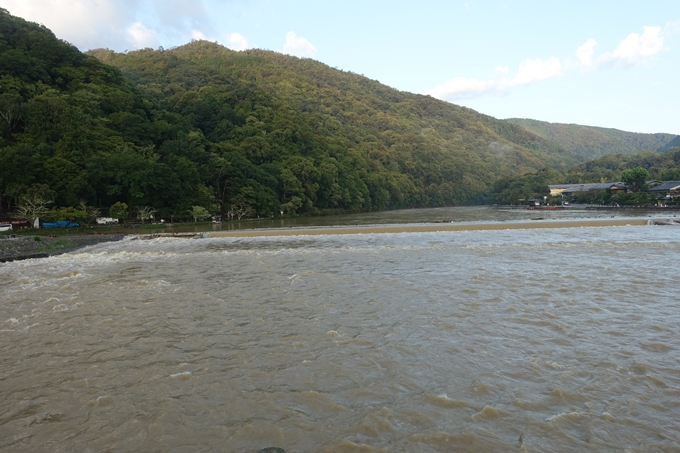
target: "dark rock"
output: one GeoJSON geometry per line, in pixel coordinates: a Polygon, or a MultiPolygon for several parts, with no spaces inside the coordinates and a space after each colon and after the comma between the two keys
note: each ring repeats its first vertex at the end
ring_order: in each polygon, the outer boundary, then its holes
{"type": "Polygon", "coordinates": [[[285,450],[280,448],[274,447],[269,447],[267,448],[262,449],[257,453],[285,453],[285,450]]]}

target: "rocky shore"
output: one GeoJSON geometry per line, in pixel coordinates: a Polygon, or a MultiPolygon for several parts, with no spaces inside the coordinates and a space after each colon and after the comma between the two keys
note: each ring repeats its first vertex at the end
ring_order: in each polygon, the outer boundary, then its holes
{"type": "Polygon", "coordinates": [[[42,258],[69,252],[76,250],[83,247],[100,243],[121,240],[126,235],[120,234],[89,234],[87,235],[50,237],[41,235],[19,236],[12,238],[8,236],[0,236],[0,263],[33,258],[42,258]]]}

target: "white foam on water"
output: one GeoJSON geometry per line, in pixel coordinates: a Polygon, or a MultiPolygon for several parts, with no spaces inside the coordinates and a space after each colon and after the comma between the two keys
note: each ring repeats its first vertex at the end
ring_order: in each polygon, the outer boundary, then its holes
{"type": "Polygon", "coordinates": [[[185,371],[185,372],[176,373],[170,375],[170,378],[175,379],[183,380],[187,380],[191,378],[193,374],[189,371],[185,371]]]}

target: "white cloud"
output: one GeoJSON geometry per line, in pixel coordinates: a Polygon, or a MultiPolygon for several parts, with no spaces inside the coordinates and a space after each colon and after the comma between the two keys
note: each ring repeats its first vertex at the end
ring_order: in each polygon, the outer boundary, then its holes
{"type": "Polygon", "coordinates": [[[129,34],[130,29],[137,21],[128,6],[133,6],[134,0],[125,2],[110,0],[100,0],[95,2],[90,0],[3,0],[0,5],[9,10],[11,14],[32,21],[43,24],[52,30],[58,37],[70,42],[81,48],[108,47],[111,41],[117,41],[123,45],[127,45],[134,36],[129,34]]]}
{"type": "Polygon", "coordinates": [[[664,29],[664,35],[667,37],[671,36],[675,34],[680,33],[680,21],[678,21],[674,22],[668,23],[664,29]]]}
{"type": "Polygon", "coordinates": [[[245,37],[237,33],[232,33],[228,39],[228,43],[229,41],[228,47],[232,49],[232,50],[241,51],[249,48],[248,42],[245,37]]]}
{"type": "MultiPolygon", "coordinates": [[[[574,67],[568,62],[563,65],[559,59],[553,57],[546,60],[536,59],[523,61],[519,65],[516,75],[511,78],[508,67],[499,66],[495,68],[495,77],[487,80],[470,79],[462,77],[456,77],[423,93],[440,99],[449,100],[473,97],[488,93],[502,93],[514,88],[561,76],[569,69],[574,67]]],[[[595,56],[595,49],[598,43],[592,37],[576,50],[575,55],[582,70],[593,69],[603,66],[634,66],[646,63],[655,57],[664,50],[665,38],[680,31],[680,21],[667,24],[663,30],[662,27],[645,26],[642,34],[632,33],[620,42],[614,51],[606,53],[598,57],[595,56]]]]}
{"type": "Polygon", "coordinates": [[[286,38],[286,43],[284,46],[283,51],[288,54],[303,57],[310,57],[316,55],[317,51],[316,47],[311,44],[308,40],[302,37],[297,37],[296,33],[291,31],[287,33],[286,38]]]}
{"type": "Polygon", "coordinates": [[[484,81],[473,79],[468,79],[461,77],[457,77],[439,85],[433,89],[425,91],[423,94],[432,96],[444,100],[457,99],[474,96],[496,90],[498,86],[495,81],[484,81]]]}
{"type": "Polygon", "coordinates": [[[205,34],[198,30],[192,30],[191,32],[191,36],[192,40],[208,40],[208,39],[205,35],[205,34]]]}
{"type": "Polygon", "coordinates": [[[517,75],[514,79],[510,81],[510,87],[525,85],[537,81],[544,80],[556,77],[562,75],[562,66],[559,59],[553,57],[544,61],[540,59],[528,60],[523,61],[519,66],[519,70],[517,75]]]}
{"type": "Polygon", "coordinates": [[[517,73],[514,77],[509,78],[509,68],[500,66],[495,68],[496,78],[488,80],[469,79],[461,77],[457,77],[423,93],[444,100],[451,100],[477,96],[482,94],[495,92],[500,94],[513,88],[556,77],[562,75],[562,64],[558,59],[553,57],[546,60],[536,59],[524,61],[520,63],[517,73]]]}
{"type": "Polygon", "coordinates": [[[154,46],[162,41],[164,45],[178,45],[191,39],[193,30],[203,30],[212,33],[211,21],[205,5],[207,0],[0,0],[0,7],[6,8],[12,14],[34,22],[43,24],[49,28],[60,38],[70,42],[83,50],[101,47],[106,47],[118,50],[154,46]]]}
{"type": "Polygon", "coordinates": [[[156,47],[158,44],[158,39],[155,31],[149,28],[144,24],[140,22],[136,22],[130,26],[127,30],[129,37],[128,41],[131,45],[132,48],[136,49],[148,47],[156,47]]]}
{"type": "Polygon", "coordinates": [[[602,55],[597,62],[604,63],[617,64],[627,66],[634,66],[645,63],[662,51],[664,47],[664,38],[662,35],[661,27],[655,27],[645,26],[643,34],[632,33],[622,40],[618,47],[612,52],[602,55]]]}
{"type": "Polygon", "coordinates": [[[466,2],[467,3],[463,3],[463,7],[467,10],[469,11],[470,9],[470,7],[468,3],[466,2]]]}
{"type": "Polygon", "coordinates": [[[579,60],[580,64],[583,68],[590,68],[593,64],[594,49],[597,43],[594,39],[590,38],[587,42],[577,49],[575,54],[579,60]]]}

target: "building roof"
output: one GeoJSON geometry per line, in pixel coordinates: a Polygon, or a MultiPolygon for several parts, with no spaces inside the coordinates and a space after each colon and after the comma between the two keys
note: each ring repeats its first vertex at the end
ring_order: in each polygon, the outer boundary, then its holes
{"type": "Polygon", "coordinates": [[[555,185],[549,185],[548,187],[551,189],[567,189],[572,187],[576,185],[574,184],[559,184],[555,185]]]}
{"type": "Polygon", "coordinates": [[[680,190],[680,182],[678,181],[670,181],[654,187],[650,189],[648,189],[648,192],[665,192],[677,190],[680,190]]]}
{"type": "Polygon", "coordinates": [[[560,189],[565,188],[561,193],[568,194],[580,192],[585,192],[603,190],[609,190],[613,187],[624,189],[627,187],[622,183],[620,182],[609,182],[607,183],[595,183],[581,184],[559,185],[553,185],[548,187],[551,188],[560,189]]]}

